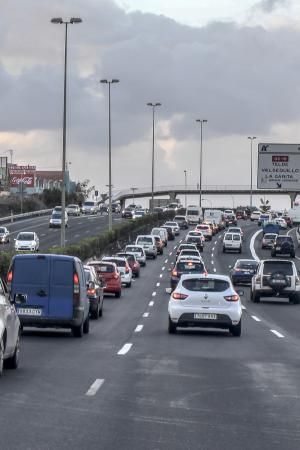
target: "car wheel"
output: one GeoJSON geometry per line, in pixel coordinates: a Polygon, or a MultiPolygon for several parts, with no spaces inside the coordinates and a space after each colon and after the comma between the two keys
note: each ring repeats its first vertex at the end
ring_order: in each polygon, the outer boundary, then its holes
{"type": "Polygon", "coordinates": [[[276,252],[275,251],[271,251],[271,256],[274,257],[276,256],[276,252]]]}
{"type": "Polygon", "coordinates": [[[119,291],[115,293],[115,297],[118,298],[122,297],[121,296],[121,291],[119,291]]]}
{"type": "Polygon", "coordinates": [[[78,326],[73,326],[72,328],[72,332],[73,336],[77,338],[81,338],[83,335],[83,320],[82,323],[78,326]]]}
{"type": "Polygon", "coordinates": [[[239,248],[239,253],[242,253],[242,247],[239,248]]]}
{"type": "Polygon", "coordinates": [[[292,294],[289,298],[289,300],[291,303],[298,304],[299,304],[300,300],[299,294],[295,293],[296,294],[292,294]]]}
{"type": "Polygon", "coordinates": [[[97,308],[91,312],[91,318],[95,320],[97,320],[99,316],[100,305],[99,300],[98,298],[97,308]]]}
{"type": "Polygon", "coordinates": [[[260,295],[253,293],[251,293],[251,300],[255,303],[259,303],[260,301],[260,295]]]}
{"type": "Polygon", "coordinates": [[[103,302],[102,300],[102,304],[100,308],[99,309],[99,317],[102,317],[103,315],[103,302]]]}
{"type": "Polygon", "coordinates": [[[140,277],[140,272],[136,272],[135,277],[138,278],[140,277]]]}
{"type": "Polygon", "coordinates": [[[4,347],[3,342],[1,339],[0,346],[0,377],[1,377],[3,373],[4,357],[4,347]]]}
{"type": "Polygon", "coordinates": [[[295,252],[293,252],[290,254],[291,258],[295,258],[295,252]]]}
{"type": "Polygon", "coordinates": [[[153,257],[154,261],[156,259],[157,255],[154,254],[153,257]]]}
{"type": "Polygon", "coordinates": [[[236,325],[232,325],[229,330],[230,330],[231,334],[236,337],[240,337],[241,335],[241,321],[242,323],[241,319],[240,322],[236,325]]]}
{"type": "Polygon", "coordinates": [[[19,364],[20,343],[19,335],[18,336],[14,353],[12,357],[8,358],[5,362],[6,366],[11,369],[17,369],[19,364]]]}
{"type": "Polygon", "coordinates": [[[83,332],[84,334],[88,334],[89,332],[89,314],[83,324],[83,332]]]}
{"type": "Polygon", "coordinates": [[[223,253],[227,252],[226,251],[225,247],[223,247],[223,253]]]}
{"type": "Polygon", "coordinates": [[[177,330],[176,324],[173,324],[175,323],[171,321],[170,317],[169,316],[168,323],[168,333],[171,334],[175,334],[176,332],[176,328],[177,330]]]}
{"type": "Polygon", "coordinates": [[[131,281],[125,285],[127,286],[125,287],[130,288],[132,283],[131,282],[131,281]]]}

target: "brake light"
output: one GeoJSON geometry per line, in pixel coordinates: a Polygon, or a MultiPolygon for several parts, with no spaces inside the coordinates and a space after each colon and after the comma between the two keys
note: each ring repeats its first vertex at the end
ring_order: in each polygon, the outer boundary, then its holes
{"type": "Polygon", "coordinates": [[[178,272],[175,270],[172,271],[172,276],[178,277],[176,276],[178,276],[178,272]]]}
{"type": "Polygon", "coordinates": [[[234,295],[228,296],[224,296],[224,299],[227,301],[231,302],[235,302],[239,300],[239,296],[236,294],[234,295]]]}
{"type": "Polygon", "coordinates": [[[12,282],[13,274],[12,270],[10,271],[9,272],[7,276],[7,283],[11,283],[12,282]]]}
{"type": "Polygon", "coordinates": [[[176,292],[173,292],[172,294],[172,298],[175,300],[183,300],[187,298],[188,296],[189,295],[180,293],[176,292]]]}
{"type": "Polygon", "coordinates": [[[73,276],[73,292],[74,294],[78,294],[79,292],[79,287],[80,289],[79,282],[79,278],[77,273],[75,272],[73,276]]]}
{"type": "Polygon", "coordinates": [[[118,273],[115,272],[113,276],[114,279],[118,279],[119,277],[118,273]]]}
{"type": "Polygon", "coordinates": [[[94,288],[90,289],[88,289],[87,292],[88,295],[95,295],[96,293],[96,289],[94,288]]]}

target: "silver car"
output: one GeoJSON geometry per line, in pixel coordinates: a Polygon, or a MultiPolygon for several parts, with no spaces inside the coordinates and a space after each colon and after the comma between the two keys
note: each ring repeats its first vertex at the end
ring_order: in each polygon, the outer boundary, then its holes
{"type": "Polygon", "coordinates": [[[9,230],[5,227],[0,227],[0,243],[8,243],[10,240],[10,235],[9,230]]]}
{"type": "Polygon", "coordinates": [[[2,281],[0,279],[0,378],[3,372],[4,363],[8,368],[17,369],[19,362],[19,344],[20,326],[20,322],[13,303],[16,302],[22,302],[22,298],[17,297],[10,302],[9,298],[2,281]]]}

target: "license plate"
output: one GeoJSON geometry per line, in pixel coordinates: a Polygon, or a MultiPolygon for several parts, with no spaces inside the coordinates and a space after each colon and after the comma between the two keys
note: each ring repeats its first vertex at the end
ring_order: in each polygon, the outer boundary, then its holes
{"type": "Polygon", "coordinates": [[[216,314],[206,313],[194,313],[194,319],[215,320],[217,319],[217,315],[216,314]]]}
{"type": "Polygon", "coordinates": [[[19,315],[38,316],[41,316],[42,314],[42,309],[30,308],[19,308],[18,307],[17,312],[19,315]]]}

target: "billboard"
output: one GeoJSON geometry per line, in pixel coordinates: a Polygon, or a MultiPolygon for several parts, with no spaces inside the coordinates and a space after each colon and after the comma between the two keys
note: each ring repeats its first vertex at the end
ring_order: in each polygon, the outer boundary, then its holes
{"type": "Polygon", "coordinates": [[[258,189],[273,189],[287,191],[300,191],[300,144],[284,144],[260,143],[258,146],[258,161],[257,184],[258,189]]]}
{"type": "Polygon", "coordinates": [[[12,165],[9,170],[10,180],[10,187],[19,187],[20,184],[23,183],[24,187],[34,187],[35,183],[35,173],[36,167],[34,166],[22,166],[12,165]]]}

